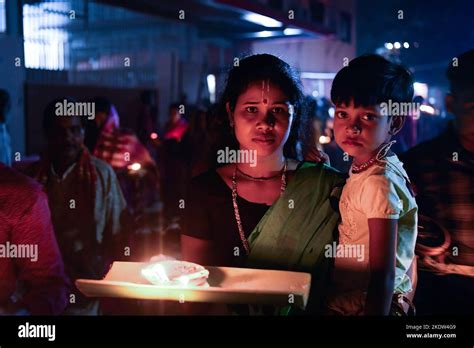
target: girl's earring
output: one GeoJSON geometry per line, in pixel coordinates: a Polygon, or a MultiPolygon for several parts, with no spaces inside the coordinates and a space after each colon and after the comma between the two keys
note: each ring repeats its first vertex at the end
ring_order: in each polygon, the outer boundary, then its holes
{"type": "Polygon", "coordinates": [[[392,145],[396,143],[396,140],[393,140],[388,143],[386,143],[383,145],[381,147],[378,152],[376,156],[376,160],[378,161],[382,161],[385,158],[389,151],[392,145]]]}

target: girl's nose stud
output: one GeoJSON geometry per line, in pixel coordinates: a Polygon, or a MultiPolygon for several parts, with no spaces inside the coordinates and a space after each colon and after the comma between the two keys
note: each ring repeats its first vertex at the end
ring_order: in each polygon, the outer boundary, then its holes
{"type": "Polygon", "coordinates": [[[353,126],[352,128],[351,126],[351,130],[354,132],[359,133],[360,131],[360,130],[357,126],[353,126]]]}

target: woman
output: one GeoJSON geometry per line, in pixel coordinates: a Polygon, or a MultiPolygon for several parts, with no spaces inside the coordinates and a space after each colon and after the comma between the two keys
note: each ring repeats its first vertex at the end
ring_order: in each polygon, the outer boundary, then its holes
{"type": "MultiPolygon", "coordinates": [[[[333,242],[333,233],[338,223],[337,202],[338,188],[343,187],[344,177],[323,163],[298,162],[294,158],[295,146],[305,127],[303,116],[303,95],[300,81],[289,65],[278,58],[267,54],[245,57],[230,72],[220,105],[220,116],[226,116],[232,135],[229,147],[247,155],[247,161],[226,164],[214,170],[209,171],[193,179],[184,208],[184,225],[181,239],[183,259],[206,265],[265,268],[312,272],[318,274],[318,281],[312,292],[318,294],[318,304],[323,292],[324,280],[329,262],[324,257],[324,247],[333,242]]],[[[229,158],[229,162],[236,162],[229,158]]]]}

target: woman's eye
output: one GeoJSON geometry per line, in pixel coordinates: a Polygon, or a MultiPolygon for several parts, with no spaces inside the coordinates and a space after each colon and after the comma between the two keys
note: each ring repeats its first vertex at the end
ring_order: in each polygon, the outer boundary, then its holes
{"type": "Polygon", "coordinates": [[[258,108],[257,107],[249,106],[251,107],[245,107],[247,108],[245,110],[249,113],[254,113],[258,112],[258,108]]]}
{"type": "Polygon", "coordinates": [[[346,117],[347,116],[346,112],[342,111],[336,111],[336,117],[341,118],[341,119],[346,117]]]}
{"type": "Polygon", "coordinates": [[[272,113],[277,114],[281,114],[286,112],[286,110],[284,108],[280,107],[276,107],[272,109],[272,113]]]}
{"type": "Polygon", "coordinates": [[[372,114],[365,114],[362,118],[365,120],[371,121],[376,119],[377,117],[376,115],[372,114]]]}

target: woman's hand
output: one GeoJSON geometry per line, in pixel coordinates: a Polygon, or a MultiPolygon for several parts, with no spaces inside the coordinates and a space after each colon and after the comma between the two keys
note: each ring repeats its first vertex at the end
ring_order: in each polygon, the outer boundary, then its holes
{"type": "Polygon", "coordinates": [[[318,150],[316,147],[312,147],[306,154],[304,159],[306,160],[304,161],[317,162],[322,162],[328,165],[330,165],[330,159],[328,155],[324,152],[322,150],[318,150]]]}

